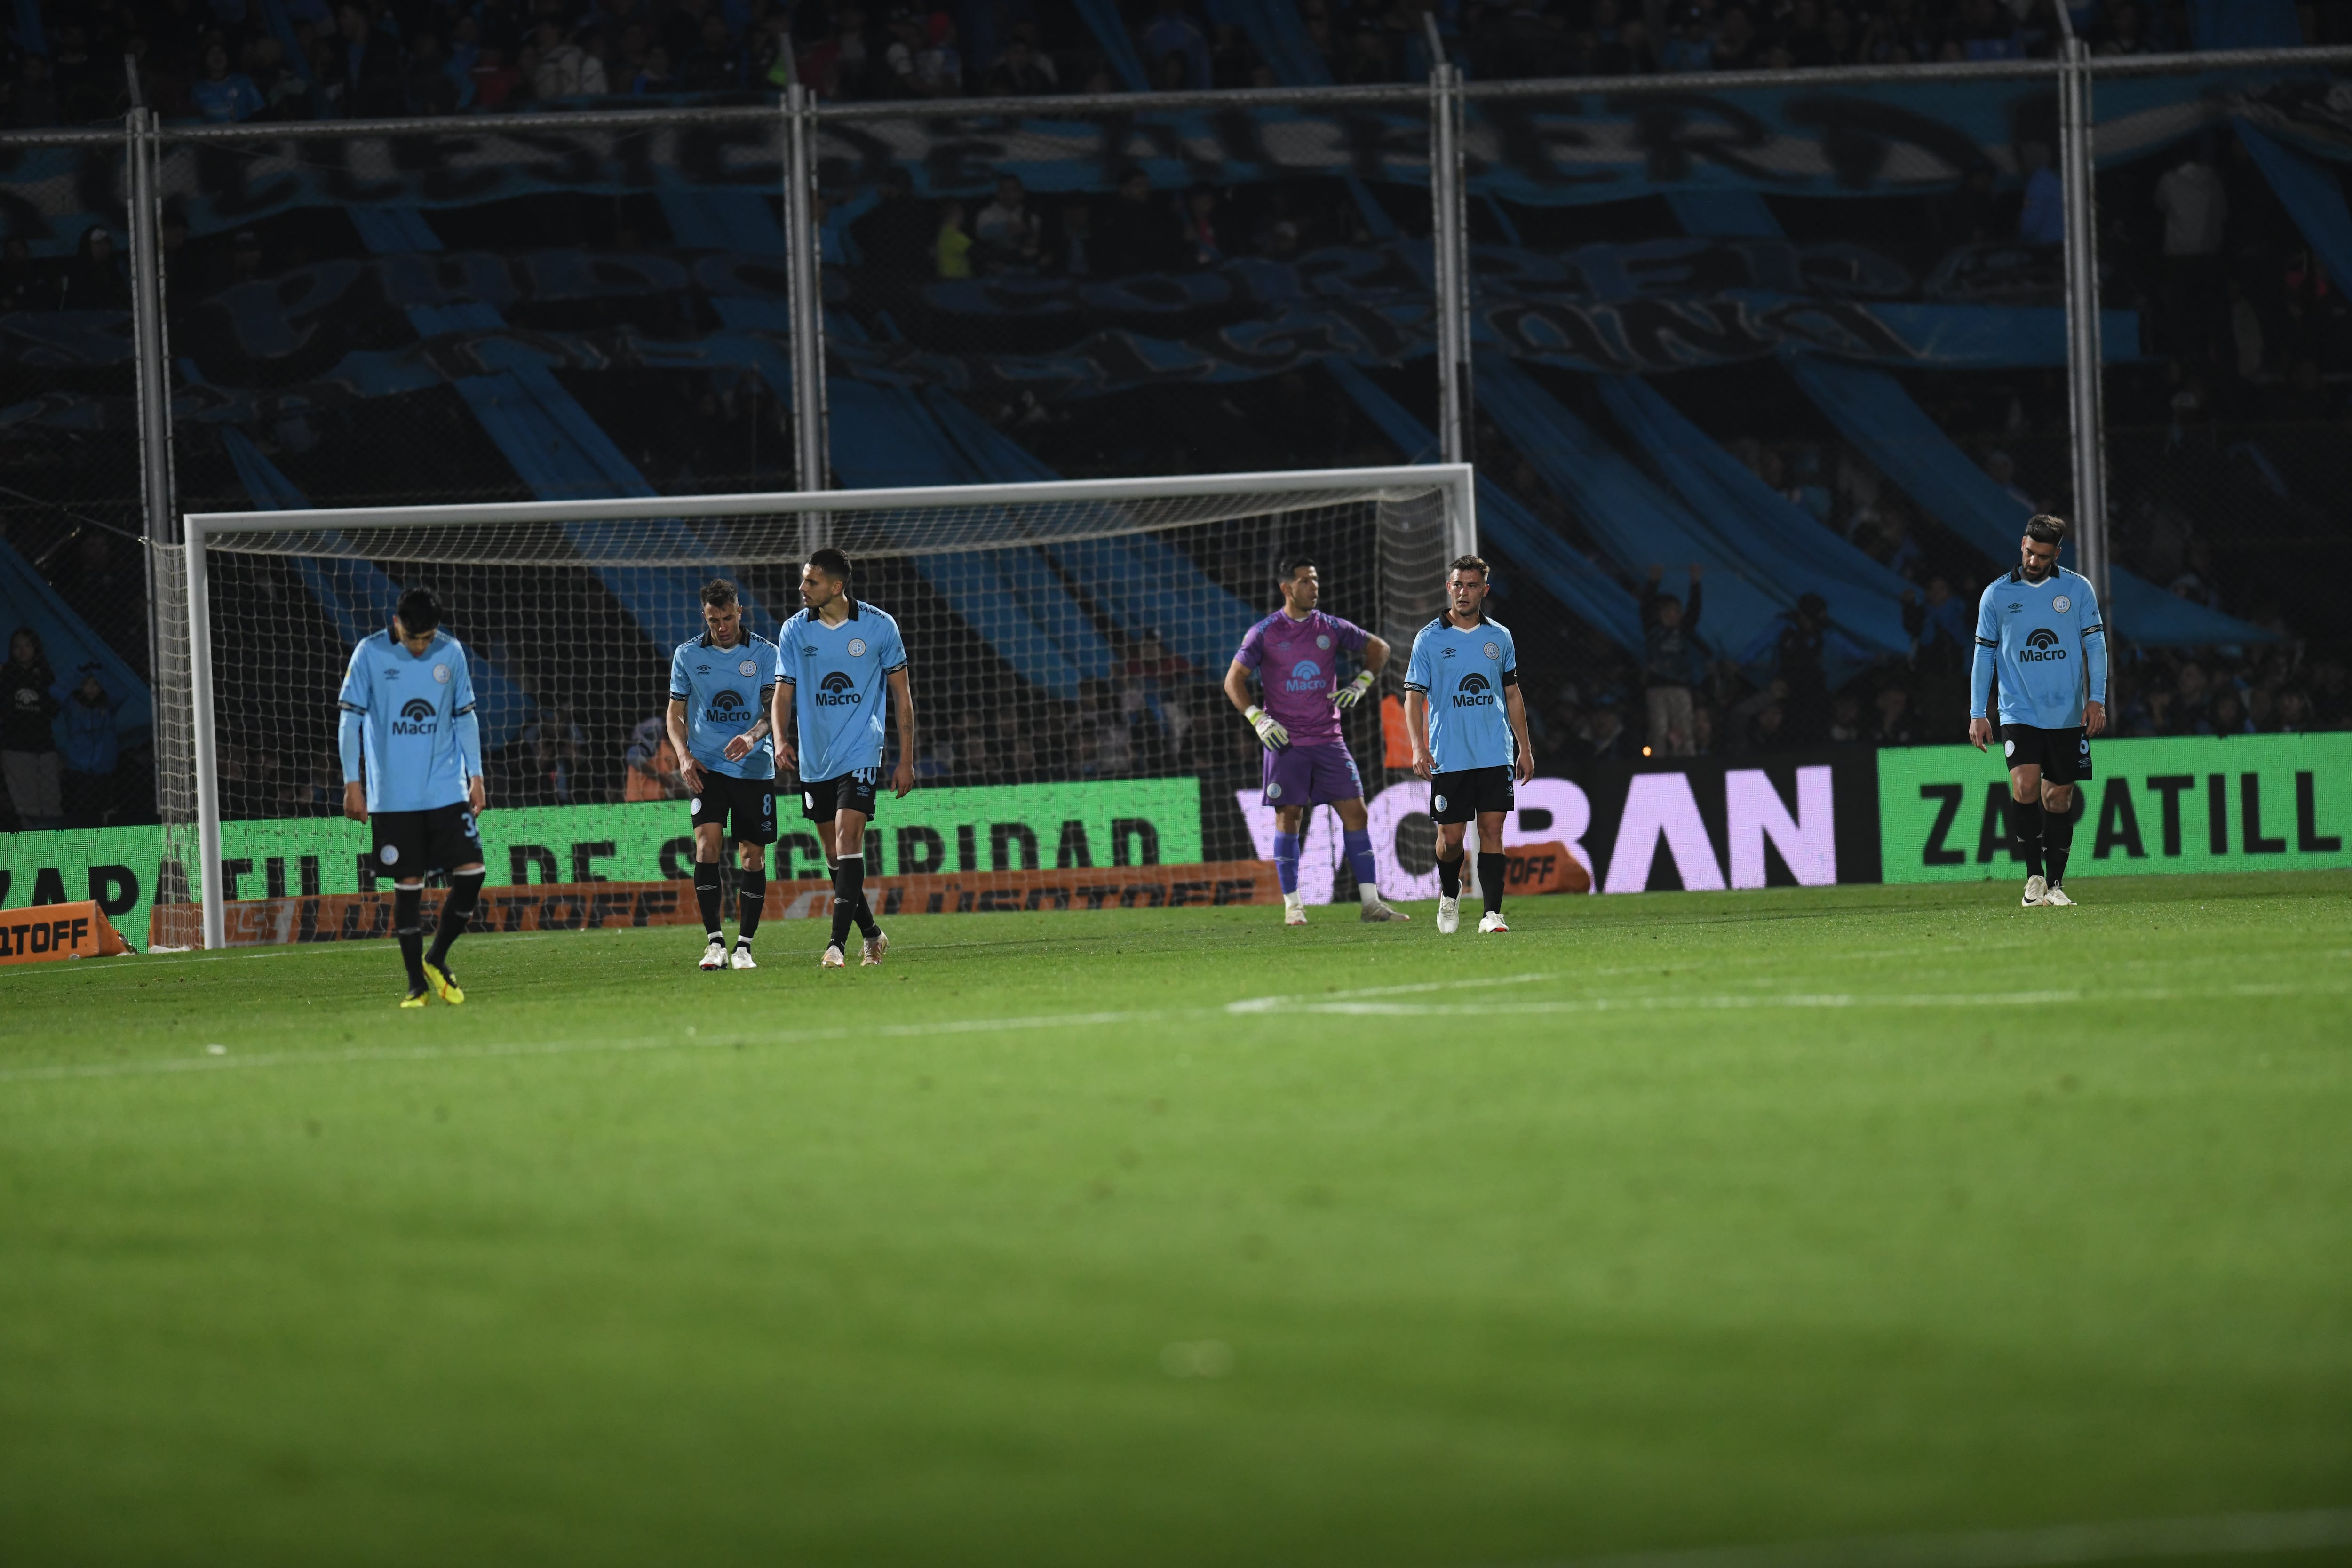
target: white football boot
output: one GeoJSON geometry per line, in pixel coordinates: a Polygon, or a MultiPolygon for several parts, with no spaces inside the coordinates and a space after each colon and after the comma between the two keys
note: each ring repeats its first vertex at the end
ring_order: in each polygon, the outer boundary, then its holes
{"type": "Polygon", "coordinates": [[[829,944],[820,958],[820,966],[825,968],[845,968],[845,956],[840,945],[829,944]]]}
{"type": "Polygon", "coordinates": [[[736,970],[754,970],[758,967],[752,954],[752,950],[749,942],[739,939],[730,957],[730,967],[736,970]]]}
{"type": "Polygon", "coordinates": [[[2038,907],[2048,904],[2050,889],[2043,876],[2038,874],[2030,877],[2025,883],[2021,900],[2021,907],[2038,907]]]}
{"type": "Polygon", "coordinates": [[[1286,893],[1284,897],[1284,923],[1286,927],[1306,926],[1307,920],[1301,895],[1295,893],[1286,893]]]}
{"type": "Polygon", "coordinates": [[[1500,910],[1491,910],[1483,913],[1477,929],[1480,934],[1507,933],[1509,929],[1500,910]]]}
{"type": "Polygon", "coordinates": [[[2047,888],[2043,901],[2047,906],[2063,907],[2074,907],[2074,902],[2059,885],[2052,884],[2047,888]]]}
{"type": "Polygon", "coordinates": [[[875,936],[864,939],[862,946],[861,967],[877,967],[881,966],[889,946],[887,935],[877,927],[875,936]]]}
{"type": "Polygon", "coordinates": [[[713,971],[726,968],[728,961],[727,948],[722,936],[715,934],[709,936],[708,944],[700,959],[698,966],[702,971],[713,971]]]}
{"type": "Polygon", "coordinates": [[[1457,931],[1459,923],[1459,899],[1441,896],[1438,901],[1436,916],[1436,929],[1440,934],[1454,934],[1457,931]]]}

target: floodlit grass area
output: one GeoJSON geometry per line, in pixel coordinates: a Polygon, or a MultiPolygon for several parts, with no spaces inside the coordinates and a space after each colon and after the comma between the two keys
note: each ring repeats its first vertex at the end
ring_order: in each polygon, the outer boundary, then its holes
{"type": "Polygon", "coordinates": [[[2076,910],[2019,910],[2013,885],[1523,900],[1506,938],[1360,926],[1342,909],[1288,932],[1265,910],[899,919],[885,970],[819,973],[816,922],[769,927],[758,973],[698,973],[691,930],[467,938],[453,959],[469,1002],[404,1014],[389,942],[92,962],[0,972],[0,1553],[12,1563],[1487,1564],[1620,1551],[2352,1505],[2352,876],[2081,880],[2076,910]]]}

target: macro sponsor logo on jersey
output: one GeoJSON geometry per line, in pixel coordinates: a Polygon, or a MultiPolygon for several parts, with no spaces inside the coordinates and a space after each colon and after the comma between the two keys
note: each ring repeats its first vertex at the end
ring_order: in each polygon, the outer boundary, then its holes
{"type": "Polygon", "coordinates": [[[2018,653],[2021,662],[2040,662],[2067,659],[2068,655],[2065,649],[2055,646],[2060,640],[2059,634],[2046,627],[2034,629],[2025,639],[2028,646],[2018,653]]]}
{"type": "Polygon", "coordinates": [[[1309,692],[1318,689],[1322,674],[1320,664],[1313,658],[1302,658],[1294,665],[1286,682],[1286,689],[1292,692],[1309,692]]]}
{"type": "Polygon", "coordinates": [[[1486,677],[1474,671],[1465,676],[1451,700],[1453,706],[1456,708],[1484,707],[1493,705],[1496,699],[1486,677]]]}
{"type": "Polygon", "coordinates": [[[824,677],[813,700],[819,706],[856,705],[862,702],[862,694],[853,689],[855,679],[845,672],[836,670],[824,677]]]}
{"type": "Polygon", "coordinates": [[[721,689],[712,696],[706,709],[706,721],[714,724],[740,724],[749,721],[751,706],[741,695],[731,689],[721,689]]]}
{"type": "Polygon", "coordinates": [[[393,734],[411,736],[434,734],[437,728],[437,713],[435,706],[423,698],[409,700],[399,710],[399,716],[390,726],[393,734]]]}

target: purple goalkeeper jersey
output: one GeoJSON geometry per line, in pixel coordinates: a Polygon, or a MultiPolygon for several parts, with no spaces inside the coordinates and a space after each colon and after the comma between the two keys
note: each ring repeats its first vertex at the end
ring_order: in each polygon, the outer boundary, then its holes
{"type": "Polygon", "coordinates": [[[1276,610],[1248,630],[1235,657],[1236,662],[1257,672],[1264,694],[1262,707],[1287,731],[1293,745],[1339,743],[1342,739],[1339,714],[1329,700],[1337,686],[1339,651],[1360,654],[1369,634],[1350,622],[1314,610],[1304,620],[1292,619],[1286,611],[1276,610]]]}

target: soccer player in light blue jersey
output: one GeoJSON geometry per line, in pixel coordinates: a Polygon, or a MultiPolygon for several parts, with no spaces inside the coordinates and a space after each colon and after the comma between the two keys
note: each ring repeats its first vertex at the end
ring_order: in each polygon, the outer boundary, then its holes
{"type": "Polygon", "coordinates": [[[674,652],[666,726],[683,781],[691,792],[695,887],[707,940],[699,968],[755,970],[751,942],[761,921],[766,896],[765,853],[777,837],[774,788],[775,756],[770,735],[778,647],[744,630],[738,591],[730,581],[718,577],[700,591],[706,634],[679,645],[674,652]],[[730,830],[740,849],[738,939],[730,960],[722,930],[720,857],[730,830]]]}
{"type": "Polygon", "coordinates": [[[446,957],[476,910],[486,873],[476,818],[486,805],[479,732],[467,656],[458,641],[440,628],[440,607],[431,592],[416,587],[402,595],[390,630],[368,637],[354,648],[340,696],[339,747],[345,786],[344,815],[372,826],[374,862],[394,883],[394,928],[410,982],[401,1007],[423,1008],[429,994],[457,1005],[465,1000],[446,957]],[[435,869],[447,873],[451,882],[429,952],[420,926],[424,877],[435,869]]]}
{"type": "Polygon", "coordinates": [[[1503,851],[1504,819],[1514,805],[1514,783],[1532,779],[1534,765],[1512,635],[1482,611],[1489,586],[1487,564],[1476,555],[1464,555],[1451,563],[1446,583],[1448,610],[1416,636],[1405,679],[1407,724],[1413,750],[1413,771],[1432,783],[1431,816],[1437,826],[1440,891],[1436,927],[1443,935],[1456,931],[1465,826],[1475,816],[1479,837],[1478,879],[1485,907],[1478,929],[1482,934],[1508,931],[1501,910],[1507,858],[1503,851]]]}
{"type": "Polygon", "coordinates": [[[827,547],[813,552],[804,567],[800,591],[804,606],[779,632],[779,668],[773,700],[772,726],[780,759],[799,771],[804,817],[817,825],[835,877],[832,935],[820,966],[845,967],[847,932],[854,921],[863,935],[862,966],[879,966],[889,945],[865,897],[864,832],[876,809],[886,733],[885,689],[895,707],[898,724],[898,758],[891,784],[901,799],[913,789],[916,733],[905,647],[893,617],[848,593],[852,564],[842,552],[827,547]]]}
{"type": "Polygon", "coordinates": [[[2011,784],[2011,828],[2030,871],[2021,900],[2025,907],[2073,905],[2062,886],[2071,848],[2074,785],[2094,776],[2089,741],[2104,730],[2108,648],[2094,586],[2087,579],[2057,564],[2068,525],[2056,516],[2036,515],[2026,525],[2020,567],[1989,585],[1980,599],[1972,676],[1969,740],[1983,752],[1993,733],[1989,711],[1997,674],[2000,733],[2011,784]]]}

